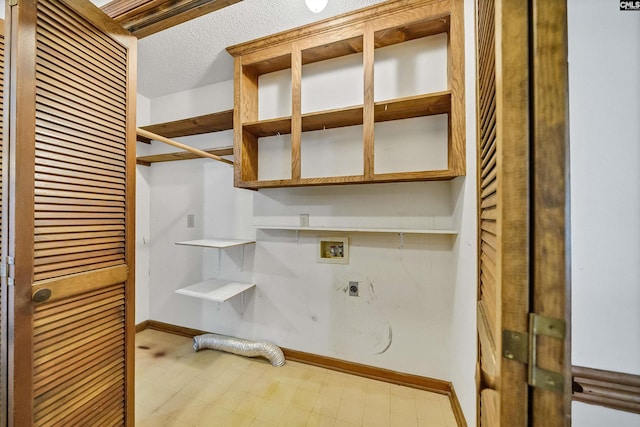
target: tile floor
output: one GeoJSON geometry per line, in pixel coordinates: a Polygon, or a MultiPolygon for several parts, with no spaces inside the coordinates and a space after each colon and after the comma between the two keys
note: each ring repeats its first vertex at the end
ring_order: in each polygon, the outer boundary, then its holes
{"type": "Polygon", "coordinates": [[[136,335],[136,426],[160,427],[165,426],[219,426],[223,427],[242,426],[329,426],[456,427],[455,419],[447,396],[381,382],[289,361],[282,367],[274,367],[263,358],[249,358],[211,350],[193,351],[191,339],[153,330],[145,330],[136,335]]]}

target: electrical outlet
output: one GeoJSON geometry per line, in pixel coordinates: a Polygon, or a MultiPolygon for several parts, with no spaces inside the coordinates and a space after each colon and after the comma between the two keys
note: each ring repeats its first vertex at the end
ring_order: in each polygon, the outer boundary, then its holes
{"type": "Polygon", "coordinates": [[[195,226],[195,215],[193,214],[188,214],[187,217],[187,228],[194,228],[195,226]]]}
{"type": "Polygon", "coordinates": [[[350,281],[348,291],[349,289],[349,296],[358,296],[358,292],[359,282],[355,281],[350,281]]]}

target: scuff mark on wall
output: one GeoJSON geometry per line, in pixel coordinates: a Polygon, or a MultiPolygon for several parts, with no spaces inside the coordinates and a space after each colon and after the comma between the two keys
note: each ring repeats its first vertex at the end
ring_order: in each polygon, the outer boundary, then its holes
{"type": "Polygon", "coordinates": [[[381,350],[381,351],[374,353],[379,355],[385,353],[390,347],[392,343],[393,339],[393,334],[391,325],[387,322],[388,332],[388,341],[386,346],[381,350]]]}

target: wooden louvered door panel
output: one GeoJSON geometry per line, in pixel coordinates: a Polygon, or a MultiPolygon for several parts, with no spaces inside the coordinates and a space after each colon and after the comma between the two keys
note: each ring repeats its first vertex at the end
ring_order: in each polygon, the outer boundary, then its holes
{"type": "Polygon", "coordinates": [[[478,323],[479,358],[478,365],[478,397],[480,426],[569,426],[571,377],[570,372],[569,333],[562,339],[540,335],[529,340],[529,312],[563,321],[570,331],[567,250],[568,225],[565,220],[568,204],[567,75],[566,2],[557,0],[478,0],[476,4],[477,101],[479,262],[478,323]],[[535,355],[536,368],[564,375],[564,392],[547,386],[560,381],[528,378],[526,347],[535,355]],[[524,357],[518,356],[504,344],[515,337],[525,341],[524,357]]]}
{"type": "Polygon", "coordinates": [[[481,427],[510,426],[527,426],[528,394],[526,365],[504,359],[502,355],[502,330],[527,331],[528,320],[529,264],[529,232],[528,228],[529,190],[528,67],[527,0],[478,0],[476,6],[477,101],[479,258],[477,319],[479,348],[478,376],[479,380],[479,418],[481,427]]]}
{"type": "Polygon", "coordinates": [[[10,13],[11,87],[15,95],[10,104],[10,146],[12,174],[10,185],[8,246],[16,262],[11,274],[15,281],[10,306],[9,328],[15,338],[10,350],[9,412],[11,425],[62,426],[83,425],[92,426],[133,425],[134,253],[135,81],[136,41],[87,0],[19,0],[10,13]]]}

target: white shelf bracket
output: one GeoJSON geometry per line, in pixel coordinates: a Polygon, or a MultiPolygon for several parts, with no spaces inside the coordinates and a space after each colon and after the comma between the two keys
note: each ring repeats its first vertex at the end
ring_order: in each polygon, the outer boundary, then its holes
{"type": "Polygon", "coordinates": [[[222,252],[219,248],[218,250],[218,264],[217,268],[218,266],[218,271],[222,270],[221,269],[221,258],[222,252]]]}
{"type": "Polygon", "coordinates": [[[402,232],[399,233],[400,244],[399,249],[403,249],[404,247],[404,233],[402,232]]]}
{"type": "Polygon", "coordinates": [[[245,306],[245,302],[244,291],[241,295],[241,318],[244,314],[245,306]]]}

